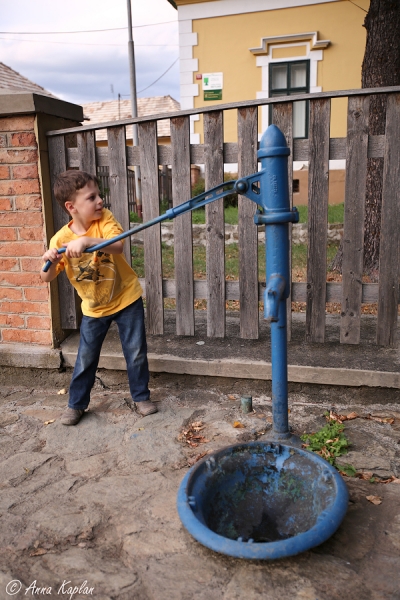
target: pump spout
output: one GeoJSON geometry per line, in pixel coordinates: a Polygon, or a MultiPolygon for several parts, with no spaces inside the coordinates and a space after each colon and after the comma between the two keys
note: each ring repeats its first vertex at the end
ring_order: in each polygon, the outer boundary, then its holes
{"type": "Polygon", "coordinates": [[[284,277],[278,273],[274,273],[270,276],[264,295],[264,318],[270,322],[277,322],[279,319],[279,304],[282,299],[283,298],[286,286],[286,281],[284,277]]]}

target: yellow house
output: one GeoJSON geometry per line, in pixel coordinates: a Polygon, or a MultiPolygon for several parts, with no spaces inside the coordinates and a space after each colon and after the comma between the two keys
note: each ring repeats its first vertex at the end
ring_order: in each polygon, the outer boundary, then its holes
{"type": "MultiPolygon", "coordinates": [[[[367,35],[363,24],[370,0],[246,0],[175,0],[178,12],[180,55],[180,102],[183,110],[238,101],[301,93],[353,89],[361,87],[361,68],[367,35]]],[[[346,99],[332,100],[331,137],[346,136],[346,99]]],[[[308,136],[308,113],[306,101],[294,104],[294,137],[303,138],[308,136]]],[[[225,142],[237,141],[236,116],[226,113],[224,128],[225,142]]],[[[199,117],[192,117],[191,143],[202,143],[202,129],[199,117]]],[[[259,117],[259,134],[269,125],[269,107],[262,107],[259,117]]],[[[331,164],[331,169],[344,169],[342,164],[331,164]]],[[[302,170],[307,165],[294,165],[295,169],[302,170]]],[[[299,179],[305,179],[307,174],[299,172],[299,179]]],[[[337,173],[337,178],[343,181],[344,174],[337,173]]],[[[339,196],[335,201],[343,201],[339,196]]]]}
{"type": "MultiPolygon", "coordinates": [[[[177,0],[180,41],[180,76],[181,108],[186,109],[243,100],[269,97],[285,93],[296,93],[352,89],[361,87],[361,66],[364,52],[366,35],[363,24],[370,0],[359,0],[355,3],[349,0],[238,0],[177,0]],[[214,101],[203,82],[210,74],[220,78],[222,94],[214,101]]],[[[338,106],[333,108],[331,137],[345,136],[345,101],[337,101],[338,106]]],[[[301,122],[299,117],[297,125],[297,137],[304,137],[301,122]]],[[[267,123],[268,114],[267,108],[262,118],[262,130],[267,123]]],[[[226,141],[233,141],[234,135],[228,126],[226,141]]],[[[299,107],[298,116],[303,111],[299,107]]]]}

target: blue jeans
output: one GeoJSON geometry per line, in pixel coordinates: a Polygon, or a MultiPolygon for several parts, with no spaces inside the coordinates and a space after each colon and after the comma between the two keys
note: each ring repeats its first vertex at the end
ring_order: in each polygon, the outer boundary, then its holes
{"type": "Polygon", "coordinates": [[[102,345],[112,321],[117,323],[123,351],[126,362],[130,391],[133,400],[137,402],[149,400],[150,392],[148,388],[149,374],[147,356],[147,348],[144,323],[144,314],[142,297],[122,310],[112,315],[98,318],[83,316],[80,331],[80,341],[77,358],[69,391],[69,407],[75,409],[86,409],[90,401],[90,393],[94,383],[102,345]]]}

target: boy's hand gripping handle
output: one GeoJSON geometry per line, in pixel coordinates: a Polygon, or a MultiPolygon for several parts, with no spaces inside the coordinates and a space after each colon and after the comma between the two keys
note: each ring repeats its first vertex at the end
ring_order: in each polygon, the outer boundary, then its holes
{"type": "MultiPolygon", "coordinates": [[[[48,260],[45,264],[42,270],[43,272],[47,272],[53,263],[51,262],[53,261],[48,260]]],[[[64,253],[66,249],[67,248],[64,247],[57,249],[58,254],[64,253]]]]}

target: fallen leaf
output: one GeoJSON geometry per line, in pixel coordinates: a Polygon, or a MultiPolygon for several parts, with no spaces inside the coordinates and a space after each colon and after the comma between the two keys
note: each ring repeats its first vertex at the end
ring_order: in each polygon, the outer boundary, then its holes
{"type": "Polygon", "coordinates": [[[53,419],[51,420],[46,421],[45,420],[44,425],[47,425],[55,422],[55,419],[53,419]]]}
{"type": "Polygon", "coordinates": [[[47,553],[47,550],[43,548],[38,548],[29,554],[31,555],[29,556],[38,556],[43,555],[47,553]]]}
{"type": "Polygon", "coordinates": [[[209,441],[209,440],[205,438],[205,437],[201,435],[196,435],[198,436],[192,436],[192,438],[190,439],[194,440],[199,443],[208,443],[209,441]]]}
{"type": "Polygon", "coordinates": [[[236,397],[232,395],[228,395],[228,398],[231,400],[236,400],[236,397]]]}
{"type": "Polygon", "coordinates": [[[66,388],[63,388],[56,393],[59,395],[63,395],[67,394],[67,392],[66,388]]]}
{"type": "Polygon", "coordinates": [[[233,423],[233,427],[236,428],[245,428],[245,424],[244,426],[240,421],[236,421],[233,423]]]}
{"type": "Polygon", "coordinates": [[[178,441],[182,442],[186,442],[189,446],[193,448],[197,447],[199,443],[206,443],[210,441],[203,436],[198,433],[198,432],[205,428],[202,421],[195,421],[190,424],[188,428],[183,430],[178,436],[178,441]]]}
{"type": "Polygon", "coordinates": [[[368,414],[366,418],[372,420],[383,423],[393,424],[395,420],[394,418],[388,418],[376,416],[369,414],[368,414]]]}
{"type": "Polygon", "coordinates": [[[341,423],[347,418],[343,415],[339,415],[336,413],[332,411],[330,411],[329,414],[328,418],[327,416],[328,421],[331,420],[336,421],[340,423],[341,423]]]}
{"type": "Polygon", "coordinates": [[[206,451],[188,459],[188,466],[192,466],[202,458],[208,454],[208,452],[206,451]]]}
{"type": "Polygon", "coordinates": [[[369,472],[365,471],[361,473],[359,473],[359,478],[365,480],[370,480],[373,476],[373,472],[369,472]]]}
{"type": "Polygon", "coordinates": [[[392,478],[392,483],[399,484],[400,484],[400,478],[394,478],[393,480],[392,478]]]}
{"type": "Polygon", "coordinates": [[[379,496],[369,495],[371,496],[366,496],[366,499],[370,502],[375,505],[380,505],[382,502],[382,498],[379,497],[379,496]]]}
{"type": "Polygon", "coordinates": [[[347,420],[352,420],[359,417],[359,416],[356,412],[352,412],[346,416],[347,420]]]}
{"type": "Polygon", "coordinates": [[[198,422],[194,422],[190,425],[190,429],[191,429],[195,431],[199,431],[205,428],[205,425],[203,425],[202,421],[196,421],[198,422]]]}

